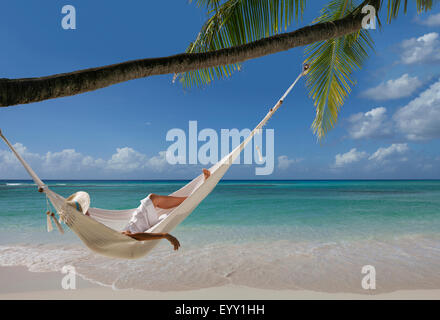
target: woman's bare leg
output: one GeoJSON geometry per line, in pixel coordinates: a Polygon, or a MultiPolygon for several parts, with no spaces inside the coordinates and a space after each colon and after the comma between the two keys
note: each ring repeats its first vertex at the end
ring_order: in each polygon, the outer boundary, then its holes
{"type": "Polygon", "coordinates": [[[163,209],[168,209],[176,207],[180,205],[187,197],[183,197],[165,196],[154,194],[150,194],[150,198],[152,201],[154,206],[163,209]]]}
{"type": "MultiPolygon", "coordinates": [[[[163,209],[168,209],[176,207],[180,205],[183,201],[187,199],[187,197],[164,196],[162,195],[152,194],[151,193],[150,198],[152,201],[154,206],[163,209]]],[[[203,173],[205,178],[205,180],[209,178],[210,174],[211,174],[209,170],[205,169],[203,169],[203,173]]]]}

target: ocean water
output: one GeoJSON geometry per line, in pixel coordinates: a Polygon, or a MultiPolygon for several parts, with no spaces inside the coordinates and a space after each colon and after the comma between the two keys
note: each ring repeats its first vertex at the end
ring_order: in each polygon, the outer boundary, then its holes
{"type": "MultiPolygon", "coordinates": [[[[440,181],[223,181],[173,233],[181,243],[181,249],[175,253],[165,240],[146,257],[136,260],[111,259],[92,253],[67,229],[63,236],[55,230],[51,233],[46,233],[46,199],[30,181],[0,181],[0,266],[25,265],[32,271],[59,271],[65,265],[73,265],[81,276],[100,284],[122,289],[134,288],[148,290],[187,290],[231,284],[274,289],[303,289],[328,292],[342,292],[373,293],[361,287],[363,265],[373,265],[376,270],[376,293],[398,290],[440,288],[440,181]]],[[[111,209],[135,208],[148,193],[168,194],[184,185],[186,181],[47,181],[48,185],[55,191],[65,196],[82,189],[91,195],[92,206],[111,209]]]]}

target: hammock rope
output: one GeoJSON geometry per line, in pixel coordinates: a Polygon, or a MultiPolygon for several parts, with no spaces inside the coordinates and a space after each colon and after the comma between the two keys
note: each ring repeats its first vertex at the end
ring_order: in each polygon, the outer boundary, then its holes
{"type": "MultiPolygon", "coordinates": [[[[47,220],[47,230],[52,231],[51,218],[60,232],[64,232],[60,222],[65,223],[84,243],[90,250],[108,257],[130,259],[140,258],[148,253],[158,244],[160,240],[138,241],[126,235],[121,233],[136,209],[120,210],[108,210],[90,207],[88,217],[68,204],[65,198],[51,190],[36,174],[5,137],[0,130],[0,136],[5,142],[23,166],[38,187],[38,192],[44,192],[60,218],[58,222],[48,203],[47,220]]],[[[280,107],[287,96],[302,76],[306,74],[309,66],[305,65],[302,71],[282,96],[244,141],[209,169],[212,174],[205,181],[203,173],[169,196],[188,197],[179,206],[171,209],[157,209],[160,216],[159,222],[145,232],[161,232],[168,233],[183,221],[204,199],[215,187],[228,170],[232,164],[256,133],[261,133],[261,130],[280,107]]],[[[261,158],[261,150],[259,153],[261,158]]]]}

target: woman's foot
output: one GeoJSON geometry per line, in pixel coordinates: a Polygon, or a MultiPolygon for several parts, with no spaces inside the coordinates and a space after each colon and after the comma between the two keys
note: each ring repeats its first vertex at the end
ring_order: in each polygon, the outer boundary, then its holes
{"type": "Polygon", "coordinates": [[[204,176],[205,180],[209,178],[211,174],[210,171],[204,168],[202,171],[203,171],[204,176]]]}

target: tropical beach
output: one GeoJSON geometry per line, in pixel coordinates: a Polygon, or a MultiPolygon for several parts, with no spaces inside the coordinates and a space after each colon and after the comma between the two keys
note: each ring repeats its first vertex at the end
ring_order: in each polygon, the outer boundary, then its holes
{"type": "Polygon", "coordinates": [[[309,300],[372,300],[405,300],[409,299],[438,300],[440,290],[406,290],[374,295],[346,293],[328,293],[312,291],[292,290],[281,290],[259,289],[242,286],[230,285],[196,290],[180,291],[170,291],[122,290],[100,286],[87,281],[79,281],[77,290],[65,290],[59,289],[60,273],[33,273],[17,267],[0,268],[0,277],[2,277],[2,290],[0,294],[0,299],[5,300],[13,299],[52,300],[82,300],[87,299],[93,300],[100,299],[111,300],[115,299],[120,300],[210,300],[309,300]],[[17,286],[16,277],[26,281],[27,286],[17,286]],[[6,290],[10,288],[15,288],[11,291],[6,290]]]}
{"type": "MultiPolygon", "coordinates": [[[[164,296],[168,292],[177,299],[187,293],[200,298],[206,295],[220,297],[233,292],[236,297],[264,297],[264,292],[279,292],[276,296],[284,299],[305,297],[328,298],[397,297],[431,298],[437,294],[440,287],[440,259],[438,230],[440,226],[440,181],[436,180],[408,181],[222,181],[204,203],[173,232],[183,246],[176,252],[164,241],[146,257],[133,261],[107,258],[89,251],[71,232],[61,235],[56,231],[46,233],[44,208],[45,200],[30,181],[1,181],[1,221],[0,264],[3,277],[8,284],[2,291],[3,297],[35,297],[35,293],[52,295],[61,290],[62,268],[67,265],[75,267],[76,272],[83,281],[78,283],[79,292],[101,292],[110,298],[148,297],[160,293],[157,297],[164,296]],[[376,289],[364,290],[361,284],[363,276],[362,267],[370,264],[376,268],[376,289]],[[21,279],[33,279],[32,273],[46,273],[48,283],[29,288],[21,279]],[[20,282],[21,286],[14,286],[12,280],[20,282]],[[21,287],[24,292],[15,292],[21,287]]],[[[78,189],[85,190],[91,195],[93,205],[123,209],[135,206],[138,198],[152,190],[165,194],[183,185],[185,181],[49,181],[48,185],[59,193],[67,195],[78,189]]]]}
{"type": "Polygon", "coordinates": [[[0,36],[5,44],[0,59],[0,300],[93,300],[97,299],[152,300],[331,300],[440,299],[440,10],[437,1],[364,0],[208,0],[165,2],[137,1],[133,3],[73,0],[69,3],[14,1],[0,6],[0,36]]]}

